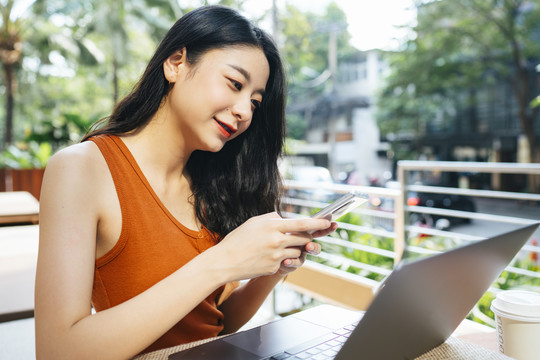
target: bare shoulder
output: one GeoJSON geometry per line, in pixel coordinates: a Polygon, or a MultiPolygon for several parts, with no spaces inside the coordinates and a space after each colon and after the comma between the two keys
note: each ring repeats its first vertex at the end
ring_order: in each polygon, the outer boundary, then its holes
{"type": "Polygon", "coordinates": [[[40,213],[39,246],[35,292],[36,300],[36,327],[41,333],[41,338],[48,338],[46,334],[52,328],[59,329],[63,326],[68,327],[90,314],[90,303],[95,263],[98,224],[102,213],[104,195],[99,191],[108,184],[99,176],[107,170],[106,163],[96,145],[90,142],[85,142],[67,147],[54,154],[48,162],[45,172],[40,199],[40,213]]]}
{"type": "Polygon", "coordinates": [[[59,151],[52,156],[48,163],[47,168],[51,167],[51,166],[57,170],[65,166],[74,167],[81,166],[85,167],[98,165],[103,160],[99,148],[92,141],[85,141],[87,142],[78,143],[67,147],[59,151]]]}
{"type": "Polygon", "coordinates": [[[106,163],[98,147],[92,142],[89,141],[69,146],[59,151],[51,157],[47,165],[46,172],[46,176],[53,177],[59,177],[65,181],[94,181],[98,179],[103,172],[107,170],[106,163]]]}
{"type": "Polygon", "coordinates": [[[52,156],[47,165],[43,182],[42,193],[43,201],[47,201],[51,196],[57,201],[60,197],[65,196],[76,201],[83,201],[87,204],[96,203],[97,198],[105,186],[108,186],[107,180],[109,175],[107,164],[98,147],[92,141],[89,141],[69,146],[59,151],[52,156]]]}

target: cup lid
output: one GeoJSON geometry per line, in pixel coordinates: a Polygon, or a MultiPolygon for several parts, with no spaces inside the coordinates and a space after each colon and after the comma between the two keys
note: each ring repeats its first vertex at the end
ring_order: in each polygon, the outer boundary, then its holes
{"type": "Polygon", "coordinates": [[[497,312],[522,317],[540,319],[540,293],[522,290],[507,290],[498,293],[495,300],[492,303],[492,309],[496,314],[497,312]]]}

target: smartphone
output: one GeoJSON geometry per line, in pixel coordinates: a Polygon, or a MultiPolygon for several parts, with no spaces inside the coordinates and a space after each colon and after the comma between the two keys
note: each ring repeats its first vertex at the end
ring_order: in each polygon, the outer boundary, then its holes
{"type": "Polygon", "coordinates": [[[369,199],[368,195],[362,193],[354,192],[350,192],[345,194],[332,203],[327,206],[312,216],[314,218],[324,218],[333,221],[344,215],[360,205],[364,203],[369,199]]]}

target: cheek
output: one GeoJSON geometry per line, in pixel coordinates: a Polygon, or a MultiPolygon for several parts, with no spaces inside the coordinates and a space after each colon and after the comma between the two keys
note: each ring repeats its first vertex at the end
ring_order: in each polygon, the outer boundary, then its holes
{"type": "Polygon", "coordinates": [[[200,94],[202,98],[206,102],[211,101],[219,106],[223,106],[231,102],[231,97],[229,92],[225,89],[220,88],[216,86],[204,86],[200,94]]]}
{"type": "Polygon", "coordinates": [[[230,90],[224,86],[219,86],[215,84],[220,84],[221,79],[211,76],[202,75],[194,78],[182,85],[183,86],[180,97],[181,97],[180,101],[191,106],[203,107],[207,109],[217,110],[215,108],[225,107],[231,100],[230,90]]]}

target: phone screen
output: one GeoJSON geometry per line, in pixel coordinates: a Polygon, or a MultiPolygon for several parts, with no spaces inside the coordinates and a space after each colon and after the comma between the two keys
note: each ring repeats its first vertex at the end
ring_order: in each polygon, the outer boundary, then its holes
{"type": "Polygon", "coordinates": [[[354,192],[350,192],[337,199],[336,201],[330,204],[312,216],[314,218],[324,218],[333,221],[344,215],[360,205],[364,203],[368,200],[368,195],[354,192]]]}

